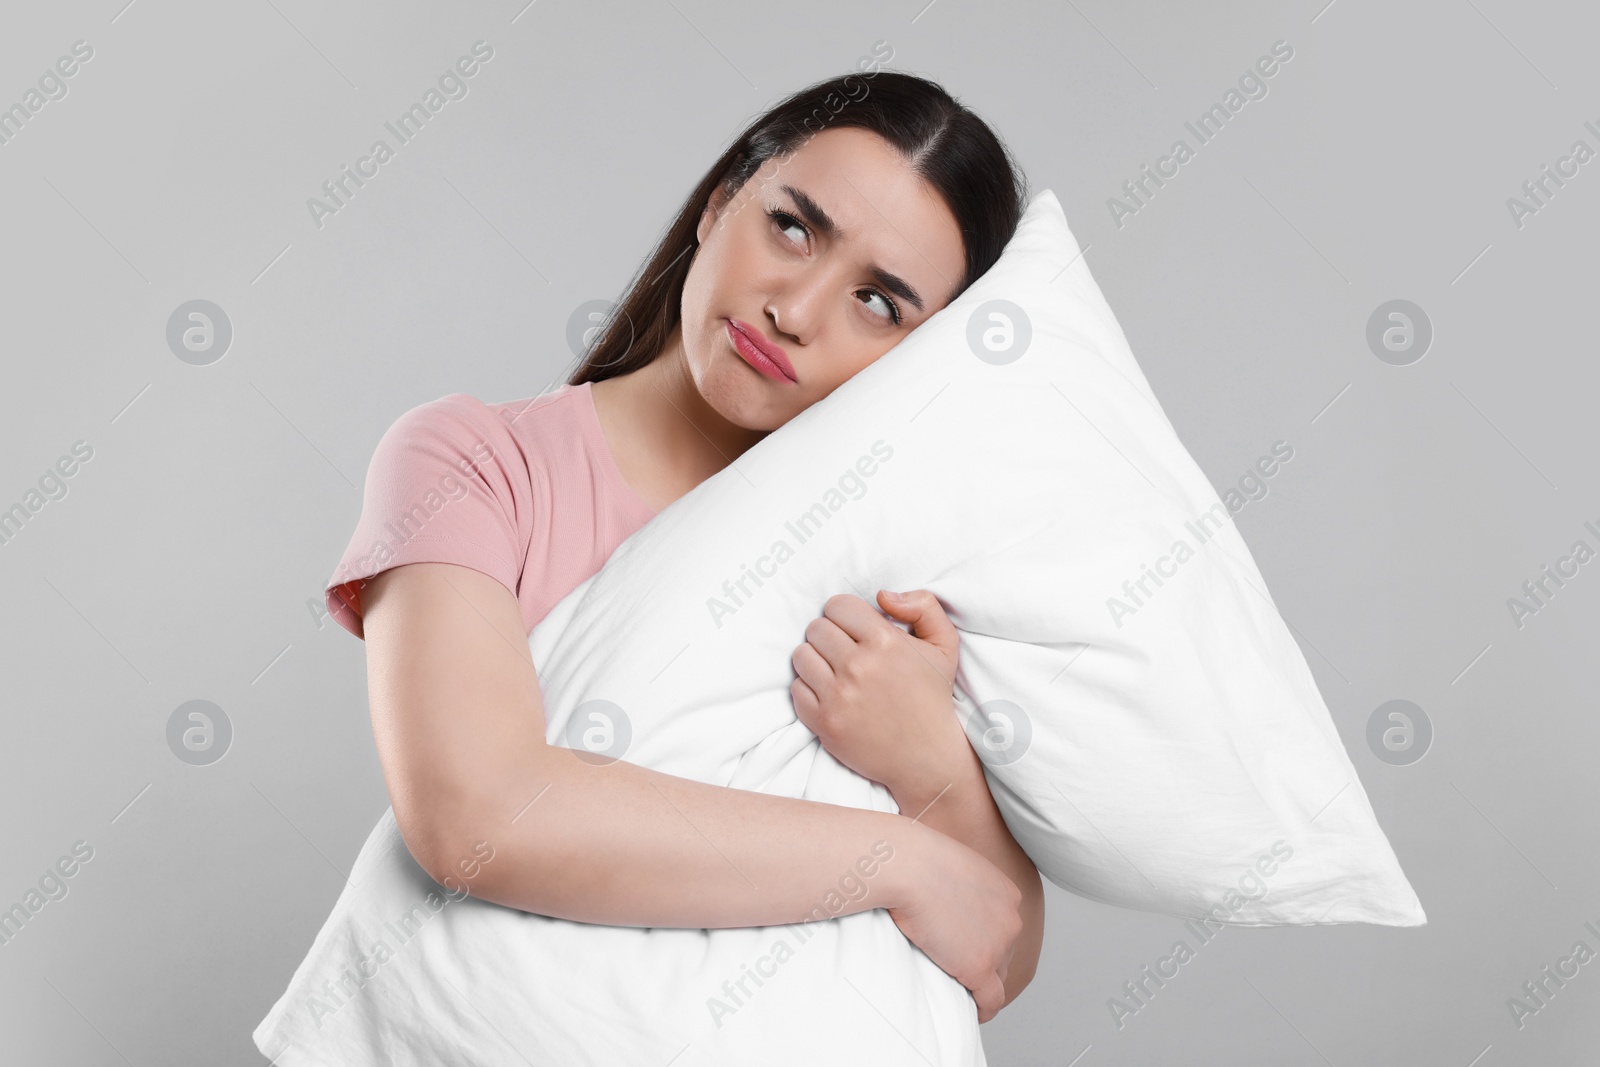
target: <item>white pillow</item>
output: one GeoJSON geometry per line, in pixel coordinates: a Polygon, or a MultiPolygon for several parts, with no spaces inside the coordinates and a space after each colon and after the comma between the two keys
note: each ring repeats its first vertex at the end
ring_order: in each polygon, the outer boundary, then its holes
{"type": "MultiPolygon", "coordinates": [[[[878,587],[933,589],[963,633],[957,694],[1006,823],[1046,876],[1066,889],[1116,904],[1243,924],[1424,921],[1306,668],[1227,513],[1162,414],[1083,261],[1054,195],[1037,195],[997,264],[971,288],[880,359],[652,519],[538,623],[529,639],[545,695],[548,741],[716,784],[892,812],[890,794],[837,762],[793,715],[790,655],[830,595],[852,590],[869,601],[878,587]],[[1107,607],[1149,565],[1169,573],[1126,616],[1107,607]],[[1203,545],[1186,523],[1211,515],[1203,545]]],[[[812,1067],[821,1062],[981,1067],[985,1062],[972,996],[906,939],[882,908],[829,918],[872,889],[865,872],[893,859],[892,847],[840,875],[805,924],[704,930],[587,925],[446,894],[409,856],[390,808],[374,827],[328,920],[253,1039],[280,1067],[417,1067],[438,1062],[669,1063],[677,1067],[812,1067]]]]}
{"type": "Polygon", "coordinates": [[[530,640],[545,692],[549,739],[705,781],[893,810],[887,791],[837,764],[793,716],[790,655],[829,595],[852,591],[872,603],[876,588],[933,590],[962,634],[957,702],[1007,825],[1047,878],[1066,889],[1111,904],[1250,925],[1361,922],[1413,927],[1426,918],[1378,823],[1309,671],[1225,505],[1176,436],[1089,271],[1053,192],[1037,194],[1000,259],[979,281],[878,360],[662,512],[540,623],[530,640]]]}

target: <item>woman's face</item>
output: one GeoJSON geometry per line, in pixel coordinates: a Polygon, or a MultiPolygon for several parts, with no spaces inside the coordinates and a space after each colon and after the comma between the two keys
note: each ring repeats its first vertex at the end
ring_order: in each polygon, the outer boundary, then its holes
{"type": "Polygon", "coordinates": [[[699,222],[699,246],[685,282],[682,301],[682,343],[691,375],[705,401],[731,423],[753,430],[774,430],[878,358],[950,301],[965,269],[965,252],[958,224],[943,200],[886,141],[870,131],[849,127],[824,130],[789,156],[767,162],[719,212],[715,196],[699,222]],[[778,367],[753,354],[742,338],[751,336],[754,348],[776,349],[778,367]]]}

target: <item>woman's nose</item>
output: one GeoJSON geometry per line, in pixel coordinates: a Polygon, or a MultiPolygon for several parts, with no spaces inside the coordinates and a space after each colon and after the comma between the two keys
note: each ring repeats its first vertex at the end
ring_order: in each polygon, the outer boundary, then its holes
{"type": "Polygon", "coordinates": [[[769,299],[765,309],[774,329],[794,338],[801,343],[809,343],[821,318],[827,282],[820,271],[794,276],[782,290],[769,299]]]}

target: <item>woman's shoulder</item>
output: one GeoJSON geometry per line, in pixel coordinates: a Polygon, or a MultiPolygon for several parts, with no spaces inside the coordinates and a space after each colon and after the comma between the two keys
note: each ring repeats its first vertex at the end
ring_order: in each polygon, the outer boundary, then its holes
{"type": "Polygon", "coordinates": [[[459,393],[441,399],[475,404],[513,426],[531,426],[553,421],[581,421],[582,404],[592,403],[588,395],[589,383],[574,385],[564,383],[535,396],[522,399],[487,403],[459,393]]]}
{"type": "Polygon", "coordinates": [[[380,446],[422,447],[431,453],[468,453],[482,455],[503,446],[516,445],[530,460],[540,450],[527,447],[542,437],[566,437],[574,426],[584,427],[582,404],[587,384],[576,386],[564,384],[533,397],[503,401],[487,401],[467,393],[451,393],[409,408],[390,425],[380,446]]]}

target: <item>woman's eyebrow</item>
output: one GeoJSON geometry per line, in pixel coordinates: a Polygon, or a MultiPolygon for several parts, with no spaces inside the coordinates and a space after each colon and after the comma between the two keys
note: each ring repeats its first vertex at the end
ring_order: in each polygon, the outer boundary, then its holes
{"type": "MultiPolygon", "coordinates": [[[[814,229],[833,240],[842,240],[845,235],[834,219],[807,194],[791,185],[785,184],[779,187],[793,199],[803,220],[814,229]]],[[[909,302],[920,312],[924,306],[922,299],[915,289],[898,276],[873,264],[868,271],[886,289],[909,302]]]]}

